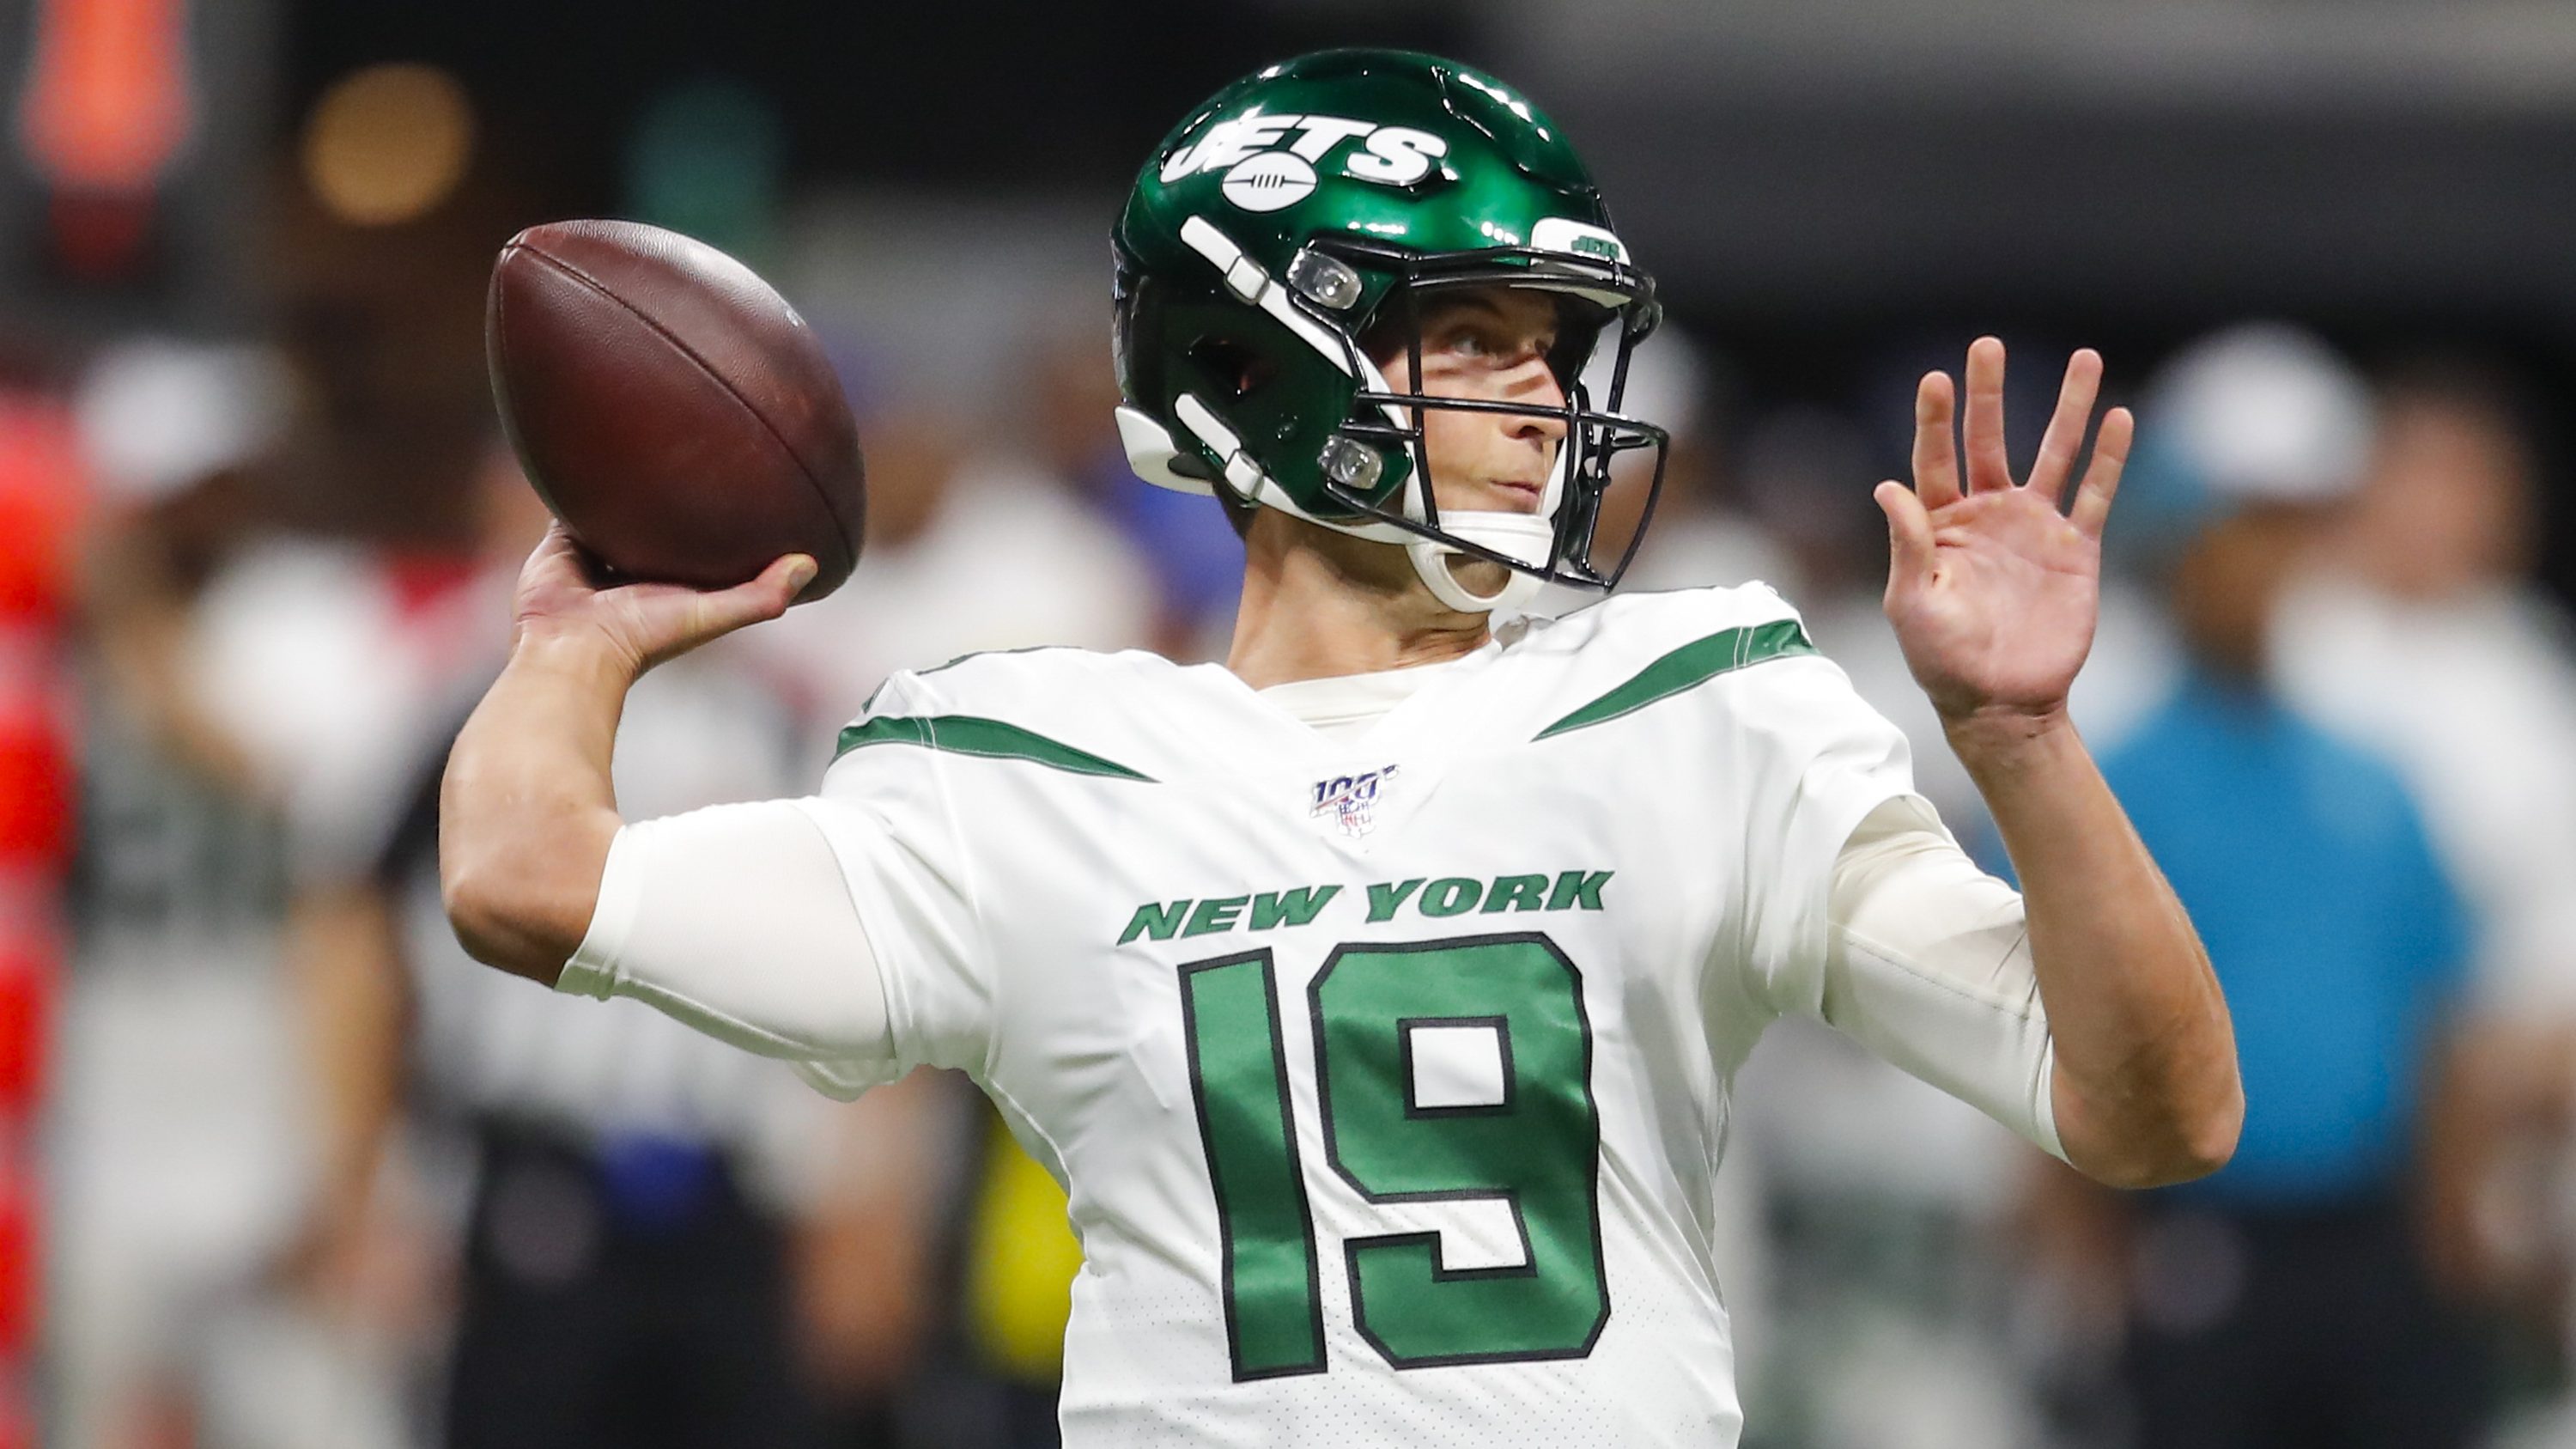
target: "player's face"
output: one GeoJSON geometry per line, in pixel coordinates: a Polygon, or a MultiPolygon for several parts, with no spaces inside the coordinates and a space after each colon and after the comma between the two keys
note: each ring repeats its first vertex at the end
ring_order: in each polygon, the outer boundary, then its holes
{"type": "MultiPolygon", "coordinates": [[[[1422,337],[1420,392],[1429,396],[1509,402],[1537,409],[1562,409],[1566,396],[1547,359],[1558,338],[1560,311],[1552,295],[1503,285],[1434,292],[1424,298],[1419,314],[1422,337]]],[[[1423,426],[1434,498],[1441,511],[1537,512],[1566,430],[1562,415],[1471,411],[1426,408],[1423,426]]],[[[1373,350],[1392,387],[1400,392],[1414,389],[1410,354],[1401,337],[1373,350]]]]}

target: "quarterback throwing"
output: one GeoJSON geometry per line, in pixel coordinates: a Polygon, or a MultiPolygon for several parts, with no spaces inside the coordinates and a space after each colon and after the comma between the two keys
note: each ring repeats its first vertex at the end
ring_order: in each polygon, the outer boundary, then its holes
{"type": "Polygon", "coordinates": [[[2242,1107],[2224,1003],[2190,924],[2066,720],[2065,699],[2094,632],[2100,546],[2132,424],[2113,409],[2076,477],[2102,364],[2076,353],[2031,476],[2011,478],[2002,439],[2003,347],[1989,338],[1920,389],[1913,485],[1879,485],[1893,545],[1886,611],[2021,873],[2020,895],[1971,865],[1912,787],[1905,746],[1763,585],[1614,597],[1551,622],[1515,612],[1544,579],[1607,590],[1625,560],[1594,556],[1594,526],[1612,466],[1660,469],[1661,430],[1619,411],[1627,353],[1656,325],[1654,293],[1556,124],[1499,80],[1430,56],[1341,50],[1273,66],[1208,101],[1147,162],[1115,231],[1120,427],[1138,473],[1229,510],[1248,546],[1240,618],[1223,666],[1058,649],[974,657],[893,677],[851,726],[818,795],[628,824],[618,817],[608,767],[623,692],[651,663],[783,610],[814,565],[794,556],[732,591],[589,587],[560,533],[525,568],[510,663],[458,740],[443,790],[442,869],[451,919],[478,957],[568,992],[636,997],[848,1095],[926,1063],[969,1073],[1066,1190],[1085,1255],[1067,1335],[1062,1423],[1072,1445],[1733,1445],[1741,1426],[1707,1224],[1734,1074],[1769,1021],[1818,1017],[2108,1184],[2147,1186],[2210,1172],[2231,1153],[2242,1107]]]}

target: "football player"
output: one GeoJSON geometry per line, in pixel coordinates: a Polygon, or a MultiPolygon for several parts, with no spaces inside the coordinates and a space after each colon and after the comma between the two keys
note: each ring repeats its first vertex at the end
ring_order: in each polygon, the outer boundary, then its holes
{"type": "Polygon", "coordinates": [[[1627,355],[1656,324],[1654,294],[1556,123],[1494,77],[1420,54],[1341,50],[1277,65],[1224,90],[1179,126],[1145,166],[1115,231],[1120,430],[1143,477],[1220,499],[1248,546],[1240,618],[1225,665],[1058,649],[979,656],[892,677],[849,728],[819,796],[624,823],[607,774],[621,694],[651,663],[784,609],[813,566],[792,555],[739,589],[591,588],[559,529],[526,566],[511,663],[457,743],[446,781],[443,846],[450,916],[481,958],[571,993],[635,996],[847,1094],[926,1063],[969,1073],[1066,1189],[1084,1252],[1065,1349],[1062,1425],[1071,1444],[1734,1444],[1740,1420],[1707,1227],[1733,1076],[1768,1021],[1817,1016],[2103,1181],[2136,1187],[2207,1173],[2229,1155],[2242,1109],[2224,1003],[2190,925],[2067,721],[2064,701],[2095,624],[2100,535],[2132,432],[2112,410],[2065,508],[2102,365],[2076,353],[2030,478],[2008,476],[1999,342],[1969,349],[1962,446],[1947,375],[1923,380],[1912,486],[1879,485],[1893,546],[1887,612],[2023,876],[2022,895],[1976,870],[1911,787],[1905,743],[1812,647],[1790,605],[1761,584],[1611,598],[1555,621],[1504,615],[1543,579],[1607,588],[1622,567],[1592,537],[1615,457],[1653,466],[1661,433],[1618,412],[1627,355]]]}

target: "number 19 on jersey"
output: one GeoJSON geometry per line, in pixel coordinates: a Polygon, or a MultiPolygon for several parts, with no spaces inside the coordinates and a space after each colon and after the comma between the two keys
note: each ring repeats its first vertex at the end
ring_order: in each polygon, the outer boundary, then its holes
{"type": "MultiPolygon", "coordinates": [[[[1447,1268],[1436,1231],[1348,1237],[1342,1244],[1356,1330],[1396,1368],[1584,1357],[1609,1318],[1597,1197],[1600,1131],[1591,1078],[1593,1044],[1577,969],[1543,933],[1512,933],[1403,944],[1345,944],[1334,949],[1307,991],[1321,1132],[1330,1169],[1371,1205],[1494,1199],[1508,1205],[1521,1240],[1521,1262],[1507,1267],[1447,1268]]],[[[1182,966],[1179,980],[1192,1088],[1223,1238],[1224,1308],[1235,1380],[1323,1372],[1326,1368],[1318,1245],[1292,1110],[1273,954],[1267,949],[1182,966]]]]}

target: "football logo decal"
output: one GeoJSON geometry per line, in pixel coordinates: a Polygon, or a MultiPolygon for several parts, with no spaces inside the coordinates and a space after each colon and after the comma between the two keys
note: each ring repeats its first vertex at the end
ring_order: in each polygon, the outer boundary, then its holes
{"type": "Polygon", "coordinates": [[[1236,206],[1251,212],[1271,212],[1294,204],[1312,193],[1317,183],[1317,174],[1308,162],[1288,152],[1270,152],[1255,155],[1230,168],[1222,181],[1222,194],[1236,206]]]}

